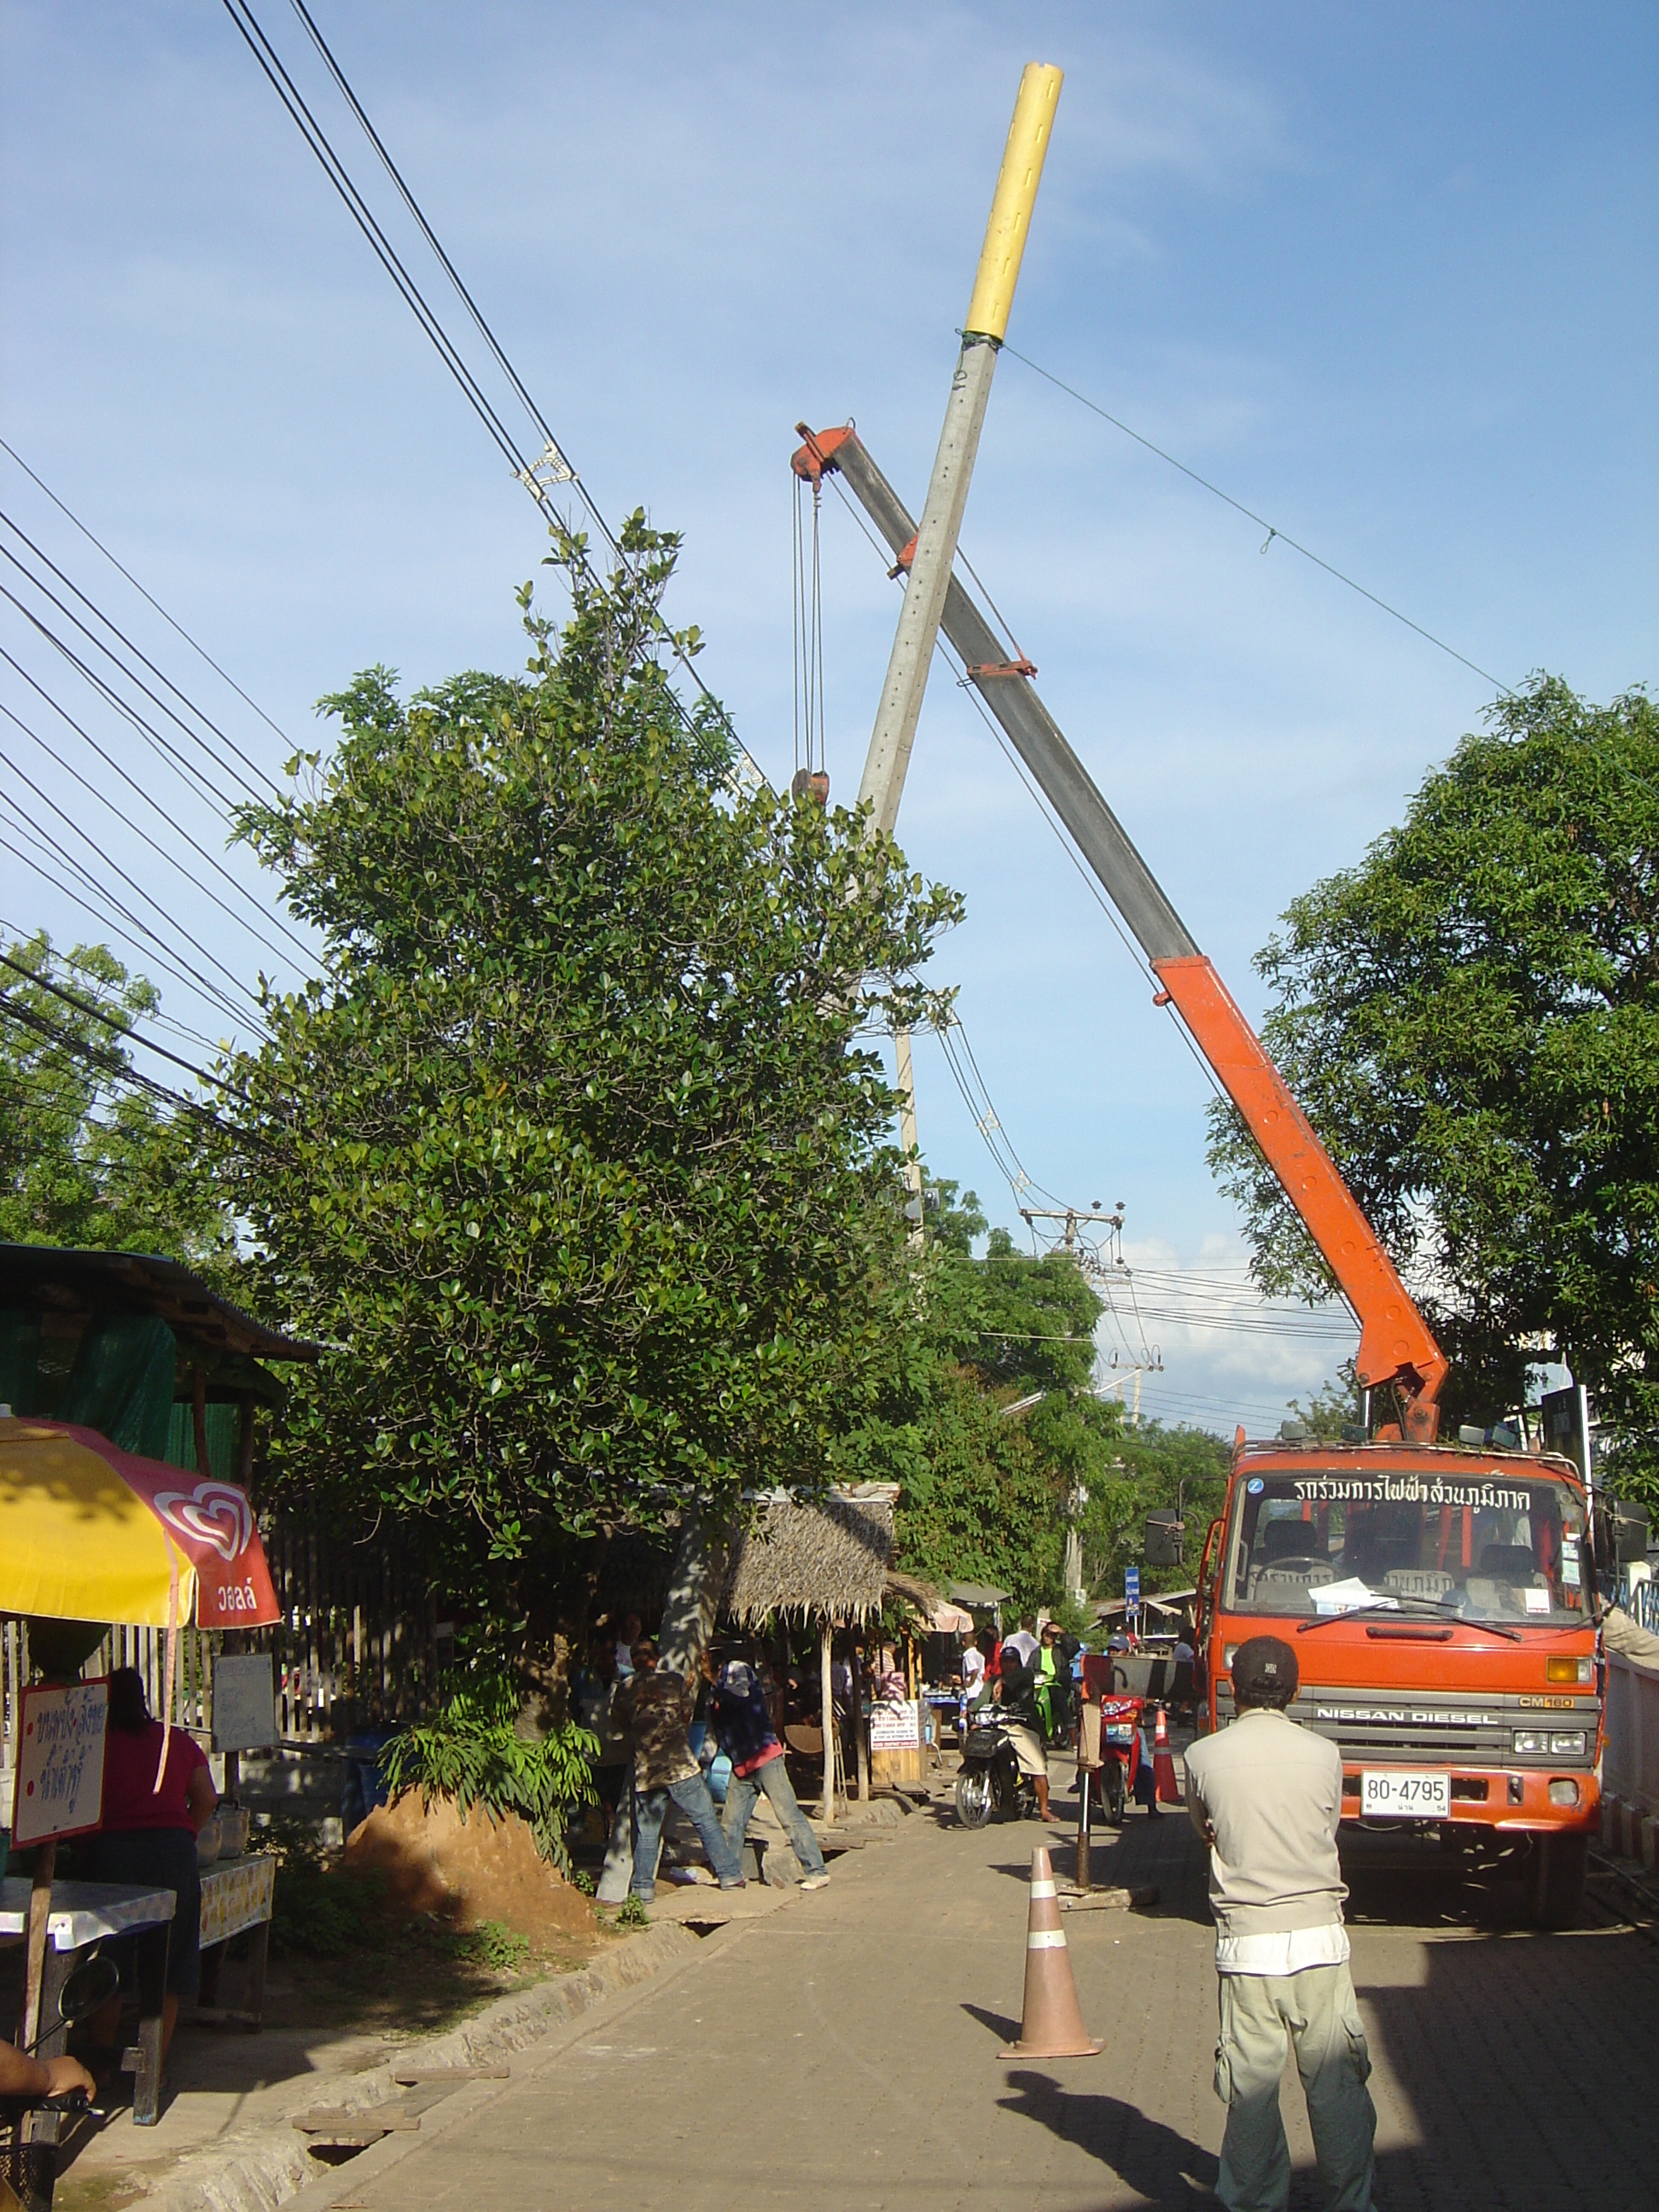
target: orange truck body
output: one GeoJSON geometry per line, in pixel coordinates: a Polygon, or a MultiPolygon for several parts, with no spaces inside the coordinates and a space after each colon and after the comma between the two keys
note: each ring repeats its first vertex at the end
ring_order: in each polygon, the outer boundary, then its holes
{"type": "Polygon", "coordinates": [[[1583,1481],[1565,1460],[1458,1447],[1241,1443],[1235,1453],[1223,1516],[1212,1527],[1200,1579],[1198,1635],[1210,1729],[1230,1719],[1231,1655],[1250,1636],[1277,1635],[1296,1650],[1300,1680],[1291,1716],[1337,1743],[1343,1755],[1345,1820],[1363,1820],[1365,1776],[1443,1776],[1448,1802],[1419,1815],[1471,1842],[1588,1834],[1598,1827],[1602,1713],[1594,1627],[1584,1601],[1589,1559],[1569,1555],[1586,1525],[1583,1481]],[[1365,1521],[1390,1517],[1412,1564],[1382,1572],[1382,1605],[1321,1613],[1316,1598],[1339,1578],[1345,1550],[1358,1549],[1365,1521]],[[1282,1497],[1281,1526],[1306,1530],[1274,1593],[1271,1558],[1245,1577],[1243,1561],[1267,1547],[1247,1543],[1247,1514],[1273,1504],[1282,1497]],[[1496,1522],[1530,1527],[1522,1544],[1492,1544],[1483,1525],[1496,1522]],[[1473,1589],[1480,1604],[1474,1616],[1437,1609],[1473,1589]],[[1504,1552],[1503,1582],[1477,1571],[1504,1552]],[[1390,1580],[1408,1586],[1392,1610],[1386,1601],[1390,1580]]]}

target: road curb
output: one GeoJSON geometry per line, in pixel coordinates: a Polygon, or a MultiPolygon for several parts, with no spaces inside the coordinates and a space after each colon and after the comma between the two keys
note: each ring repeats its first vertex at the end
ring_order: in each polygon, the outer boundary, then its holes
{"type": "MultiPolygon", "coordinates": [[[[562,2026],[574,2022],[606,1999],[646,1983],[705,1948],[697,1936],[675,1923],[661,1923],[627,1939],[587,1966],[495,2001],[474,2018],[437,2036],[412,2039],[387,2063],[338,2084],[340,2105],[364,2111],[402,2094],[393,2079],[394,2069],[483,2065],[542,2042],[562,2026]]],[[[292,2122],[293,2114],[317,2106],[316,2083],[300,2075],[295,2078],[293,2111],[188,2154],[142,2200],[148,2212],[275,2212],[325,2184],[323,2202],[343,2194],[374,2153],[365,2153],[348,2166],[322,2175],[292,2122]]]]}

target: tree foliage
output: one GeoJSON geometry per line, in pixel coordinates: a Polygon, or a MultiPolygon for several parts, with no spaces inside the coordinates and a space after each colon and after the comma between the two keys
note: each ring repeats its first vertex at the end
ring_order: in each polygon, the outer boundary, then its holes
{"type": "Polygon", "coordinates": [[[889,1475],[902,1483],[896,1524],[902,1563],[935,1581],[969,1580],[1009,1590],[1019,1609],[1061,1599],[1066,1527],[1077,1498],[1104,1468],[1121,1413],[1087,1394],[1095,1358],[1093,1331],[1103,1305],[1070,1258],[1019,1255],[1005,1231],[993,1231],[986,1257],[975,1261],[971,1245],[987,1226],[971,1191],[958,1206],[953,1182],[929,1182],[928,1233],[921,1270],[906,1277],[886,1384],[847,1444],[848,1462],[859,1473],[889,1475]]]}
{"type": "MultiPolygon", "coordinates": [[[[1455,1360],[1447,1408],[1493,1417],[1518,1403],[1527,1367],[1553,1352],[1588,1383],[1621,1432],[1626,1459],[1659,1471],[1659,713],[1640,691],[1597,708],[1542,676],[1492,709],[1486,731],[1466,738],[1359,866],[1322,881],[1293,904],[1256,964],[1274,994],[1263,1038],[1455,1360]]],[[[1324,1295],[1329,1282],[1247,1134],[1228,1110],[1212,1122],[1212,1163],[1244,1209],[1262,1288],[1324,1295]]]]}
{"type": "Polygon", "coordinates": [[[234,1225],[201,1150],[198,1122],[132,1081],[133,1054],[126,1032],[160,1009],[159,994],[101,945],[81,946],[63,957],[43,931],[5,946],[0,973],[0,1241],[150,1252],[181,1259],[211,1275],[223,1275],[234,1254],[234,1225]]]}
{"type": "Polygon", "coordinates": [[[1194,1585],[1209,1525],[1222,1510],[1231,1454],[1224,1440],[1209,1432],[1184,1425],[1168,1427],[1154,1420],[1123,1428],[1114,1441],[1109,1462],[1093,1484],[1080,1522],[1085,1570],[1091,1589],[1099,1596],[1121,1596],[1125,1569],[1139,1564],[1143,1590],[1152,1593],[1194,1585]],[[1144,1518],[1156,1508],[1181,1509],[1187,1531],[1180,1567],[1156,1567],[1144,1565],[1144,1518]]]}
{"type": "Polygon", "coordinates": [[[434,1548],[471,1560],[506,1605],[545,1547],[606,1528],[664,1528],[682,1508],[729,1510],[744,1486],[823,1480],[848,1401],[886,1353],[871,1288],[902,1243],[887,1084],[860,1033],[921,1003],[915,975],[958,905],[846,815],[764,793],[732,799],[711,771],[710,727],[679,710],[655,655],[675,543],[633,520],[615,574],[596,581],[562,544],[574,611],[562,631],[525,608],[533,650],[524,678],[466,674],[404,702],[385,670],[368,672],[325,705],[341,724],[336,751],[292,764],[297,787],[283,804],[246,810],[240,830],[325,941],[320,979],[265,1007],[271,1042],[234,1067],[249,1105],[226,1164],[258,1248],[260,1295],[270,1310],[332,1349],[297,1385],[280,1462],[289,1482],[404,1516],[434,1548]]]}

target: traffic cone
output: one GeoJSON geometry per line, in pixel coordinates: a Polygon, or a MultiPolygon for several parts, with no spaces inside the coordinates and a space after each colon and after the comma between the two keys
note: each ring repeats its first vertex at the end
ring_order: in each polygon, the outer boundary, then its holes
{"type": "Polygon", "coordinates": [[[1002,2058],[1044,2058],[1097,2055],[1103,2045],[1085,2034],[1048,1849],[1039,1846],[1034,1850],[1029,1908],[1025,1975],[1020,2041],[999,2053],[1002,2058]]]}
{"type": "Polygon", "coordinates": [[[1176,1803],[1180,1802],[1172,1751],[1170,1743],[1166,1711],[1161,1704],[1157,1711],[1153,1753],[1153,1765],[1156,1801],[1164,1803],[1176,1803]]]}

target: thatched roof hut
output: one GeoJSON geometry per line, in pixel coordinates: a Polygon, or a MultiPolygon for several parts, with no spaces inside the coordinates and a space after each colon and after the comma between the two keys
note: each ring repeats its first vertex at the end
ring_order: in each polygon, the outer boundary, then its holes
{"type": "Polygon", "coordinates": [[[835,1493],[812,1503],[773,1499],[732,1547],[720,1609],[747,1628],[777,1615],[830,1622],[863,1622],[879,1610],[895,1546],[892,1495],[886,1491],[859,1496],[835,1493]]]}

